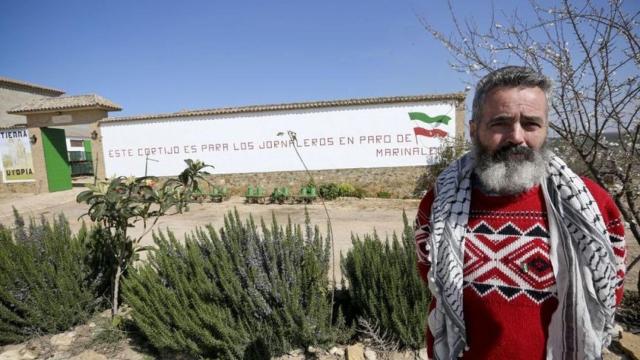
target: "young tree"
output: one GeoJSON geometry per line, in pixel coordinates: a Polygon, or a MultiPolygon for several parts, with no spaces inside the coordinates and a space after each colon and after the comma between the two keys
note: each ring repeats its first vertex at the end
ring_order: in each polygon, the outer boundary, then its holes
{"type": "Polygon", "coordinates": [[[181,214],[184,210],[188,210],[188,204],[192,199],[195,194],[201,193],[200,184],[203,183],[209,183],[204,176],[211,174],[203,169],[210,168],[214,168],[214,166],[205,163],[199,160],[185,159],[187,167],[179,174],[177,178],[171,178],[166,181],[163,188],[172,193],[177,202],[176,207],[181,214]]]}
{"type": "Polygon", "coordinates": [[[138,257],[138,253],[149,248],[139,246],[140,241],[153,227],[161,216],[166,215],[173,207],[178,214],[188,209],[188,203],[192,193],[199,189],[198,180],[205,181],[203,175],[209,174],[202,169],[212,166],[196,160],[186,159],[187,168],[176,179],[170,178],[158,190],[154,186],[159,179],[152,177],[118,177],[93,185],[88,185],[88,189],[78,194],[76,202],[89,204],[86,214],[97,225],[93,232],[93,251],[94,261],[100,269],[102,275],[107,278],[111,294],[112,316],[117,315],[119,303],[121,278],[138,257]],[[128,232],[138,221],[143,221],[143,234],[133,238],[128,232]]]}
{"type": "Polygon", "coordinates": [[[108,278],[107,282],[111,290],[112,316],[116,315],[118,311],[119,287],[121,277],[127,269],[137,258],[137,254],[146,248],[137,246],[143,236],[132,238],[127,232],[138,220],[143,220],[146,228],[146,220],[153,217],[157,218],[166,212],[166,205],[159,199],[163,198],[147,183],[155,178],[135,178],[117,177],[112,179],[107,183],[99,183],[95,186],[88,185],[89,189],[78,194],[77,201],[86,203],[90,206],[86,213],[96,224],[91,241],[96,254],[92,254],[93,258],[101,257],[97,261],[104,277],[108,278]],[[153,209],[152,205],[159,205],[153,209]]]}
{"type": "MultiPolygon", "coordinates": [[[[450,1],[449,7],[455,30],[453,34],[444,34],[430,24],[428,19],[421,19],[427,31],[445,46],[452,55],[451,68],[477,78],[506,64],[520,64],[534,68],[552,78],[554,85],[550,115],[552,130],[576,158],[568,161],[581,163],[586,169],[587,175],[609,190],[636,240],[640,243],[640,179],[637,175],[640,169],[640,38],[637,31],[640,12],[626,10],[621,0],[612,0],[605,2],[563,0],[555,6],[548,7],[531,0],[531,14],[524,17],[517,12],[494,15],[488,27],[481,29],[477,24],[457,16],[450,1]]],[[[639,261],[636,257],[629,265],[629,270],[639,261]]]]}

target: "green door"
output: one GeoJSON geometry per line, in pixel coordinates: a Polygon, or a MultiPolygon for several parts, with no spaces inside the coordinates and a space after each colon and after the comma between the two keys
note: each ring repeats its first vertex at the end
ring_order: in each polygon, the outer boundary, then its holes
{"type": "Polygon", "coordinates": [[[83,144],[85,152],[85,160],[91,161],[92,159],[92,147],[91,140],[83,140],[83,144]]]}
{"type": "Polygon", "coordinates": [[[71,170],[67,154],[65,134],[64,129],[41,128],[42,141],[49,192],[67,190],[72,188],[71,175],[71,170]]]}

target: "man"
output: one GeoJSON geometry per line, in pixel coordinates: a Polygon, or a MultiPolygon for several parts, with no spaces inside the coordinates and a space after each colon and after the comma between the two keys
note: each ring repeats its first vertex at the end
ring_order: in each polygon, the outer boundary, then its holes
{"type": "Polygon", "coordinates": [[[549,79],[529,68],[509,66],[494,71],[481,79],[476,88],[470,125],[473,150],[452,164],[439,176],[434,189],[426,194],[419,207],[416,222],[416,238],[419,271],[433,295],[428,317],[427,344],[430,357],[437,359],[584,359],[599,359],[611,339],[614,307],[621,300],[624,271],[624,228],[619,211],[606,191],[589,179],[577,176],[555,155],[546,148],[551,83],[549,79]]]}

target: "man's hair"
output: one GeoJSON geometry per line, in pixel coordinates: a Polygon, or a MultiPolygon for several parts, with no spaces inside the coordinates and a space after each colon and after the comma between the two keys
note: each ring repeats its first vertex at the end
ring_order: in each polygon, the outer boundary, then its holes
{"type": "Polygon", "coordinates": [[[491,72],[482,78],[477,84],[473,101],[472,110],[472,120],[480,121],[482,114],[484,104],[487,94],[494,89],[500,87],[537,87],[544,91],[547,102],[547,112],[549,108],[549,102],[552,83],[549,78],[531,68],[520,66],[506,66],[491,72]]]}

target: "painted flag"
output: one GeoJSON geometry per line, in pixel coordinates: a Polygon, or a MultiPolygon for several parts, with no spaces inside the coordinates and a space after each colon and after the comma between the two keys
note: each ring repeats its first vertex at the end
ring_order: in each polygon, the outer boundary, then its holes
{"type": "Polygon", "coordinates": [[[410,119],[420,121],[426,124],[433,124],[437,126],[441,124],[447,125],[451,119],[451,117],[444,115],[439,115],[434,117],[430,117],[430,116],[424,113],[418,112],[410,112],[409,115],[410,119]]]}
{"type": "Polygon", "coordinates": [[[412,121],[414,121],[414,133],[416,136],[433,137],[439,137],[443,138],[448,136],[448,131],[436,128],[441,125],[448,125],[449,121],[451,121],[451,117],[444,115],[439,115],[432,117],[424,113],[420,112],[409,112],[409,116],[412,121]]]}
{"type": "Polygon", "coordinates": [[[448,134],[446,131],[439,129],[426,129],[419,127],[414,127],[414,132],[416,136],[435,137],[441,137],[443,138],[448,136],[448,134]]]}

